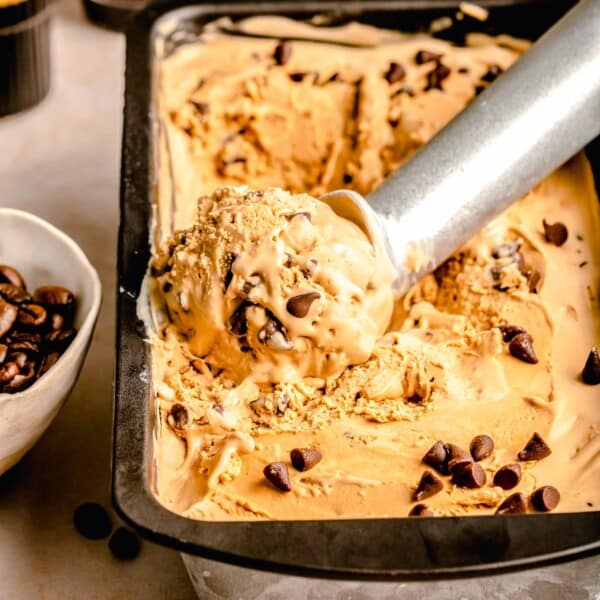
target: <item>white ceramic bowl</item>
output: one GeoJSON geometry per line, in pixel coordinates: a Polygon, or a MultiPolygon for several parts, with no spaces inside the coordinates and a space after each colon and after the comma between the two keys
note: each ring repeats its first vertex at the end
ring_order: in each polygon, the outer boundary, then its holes
{"type": "Polygon", "coordinates": [[[77,310],[74,325],[78,332],[66,351],[48,371],[28,389],[14,394],[0,394],[0,474],[16,464],[37,441],[52,422],[75,383],[87,352],[101,303],[101,284],[97,273],[77,244],[58,229],[36,216],[16,209],[0,208],[0,263],[12,266],[21,273],[30,291],[41,285],[61,285],[71,290],[77,298],[77,310]]]}

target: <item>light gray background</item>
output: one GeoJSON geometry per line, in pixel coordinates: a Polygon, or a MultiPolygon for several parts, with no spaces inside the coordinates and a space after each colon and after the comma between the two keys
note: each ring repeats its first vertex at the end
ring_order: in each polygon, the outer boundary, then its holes
{"type": "MultiPolygon", "coordinates": [[[[0,205],[25,209],[43,217],[65,231],[79,243],[99,272],[104,286],[104,301],[91,350],[76,389],[45,437],[17,467],[0,479],[0,600],[59,599],[154,599],[187,600],[195,596],[177,553],[144,542],[139,560],[123,564],[112,559],[104,541],[91,542],[80,537],[71,527],[72,510],[85,499],[109,504],[116,244],[118,221],[118,191],[124,59],[124,37],[87,24],[78,0],[64,0],[58,4],[53,30],[53,90],[42,105],[21,115],[0,120],[0,205]]],[[[341,593],[312,581],[302,586],[310,598],[362,599],[369,597],[409,599],[429,598],[511,600],[600,600],[600,559],[594,558],[561,566],[521,574],[461,582],[441,582],[433,584],[401,584],[385,591],[359,583],[341,593]]],[[[241,589],[218,581],[216,565],[205,572],[203,585],[213,590],[241,589]]],[[[291,599],[290,585],[275,585],[266,596],[251,590],[252,597],[291,599]]]]}

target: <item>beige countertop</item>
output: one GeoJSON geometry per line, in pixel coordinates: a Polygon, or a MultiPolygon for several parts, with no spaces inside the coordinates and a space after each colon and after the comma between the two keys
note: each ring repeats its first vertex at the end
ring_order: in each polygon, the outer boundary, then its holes
{"type": "MultiPolygon", "coordinates": [[[[99,272],[104,287],[104,302],[90,353],[73,394],[45,436],[15,469],[0,478],[0,596],[1,600],[58,599],[154,599],[183,600],[195,597],[181,560],[175,552],[144,542],[139,559],[123,564],[112,558],[104,541],[86,541],[72,529],[72,509],[87,499],[109,506],[117,227],[124,47],[124,38],[86,23],[79,0],[62,0],[58,5],[53,30],[53,88],[49,97],[37,108],[15,117],[0,119],[0,205],[24,209],[40,215],[68,233],[80,244],[99,272]]],[[[558,600],[564,598],[600,600],[600,559],[592,558],[560,566],[479,580],[395,585],[385,591],[357,582],[340,594],[349,599],[373,597],[414,598],[487,598],[495,600],[558,600]]],[[[312,581],[305,583],[313,598],[330,598],[335,588],[312,581]]],[[[279,590],[291,600],[298,581],[290,580],[279,590]]],[[[253,589],[248,598],[266,597],[253,589]]]]}

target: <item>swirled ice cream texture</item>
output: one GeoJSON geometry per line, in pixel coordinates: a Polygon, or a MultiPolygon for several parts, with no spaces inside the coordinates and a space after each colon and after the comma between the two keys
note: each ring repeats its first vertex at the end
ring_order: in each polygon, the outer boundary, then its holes
{"type": "MultiPolygon", "coordinates": [[[[156,486],[158,499],[168,508],[198,519],[311,518],[406,516],[412,506],[411,496],[424,469],[421,458],[438,438],[467,448],[474,435],[489,434],[496,444],[493,454],[482,462],[488,483],[479,490],[462,489],[444,479],[444,490],[425,501],[436,515],[491,514],[510,492],[530,493],[541,485],[555,485],[563,495],[558,510],[596,510],[600,502],[600,416],[597,387],[584,385],[578,377],[591,346],[600,342],[598,295],[600,286],[598,202],[587,160],[579,155],[540,184],[395,305],[392,320],[366,360],[344,368],[339,376],[296,376],[265,382],[270,377],[252,377],[252,364],[236,371],[194,352],[179,327],[168,325],[153,340],[154,382],[157,398],[156,486]],[[523,475],[517,488],[506,492],[491,483],[495,471],[515,458],[533,432],[537,430],[552,448],[552,455],[538,462],[522,463],[523,475]],[[531,334],[539,363],[529,365],[511,356],[497,326],[504,323],[518,324],[531,334]],[[263,479],[262,468],[275,460],[288,461],[293,491],[283,494],[263,479]],[[324,459],[304,474],[289,466],[289,451],[297,446],[318,448],[324,459]],[[570,237],[561,248],[545,242],[542,221],[565,223],[570,237]]],[[[283,66],[273,59],[276,41],[210,34],[202,45],[184,47],[162,66],[162,159],[157,240],[193,225],[198,198],[224,186],[277,187],[314,196],[344,186],[367,194],[475,96],[477,86],[487,86],[491,67],[507,68],[520,54],[511,41],[479,37],[475,47],[460,48],[422,36],[405,36],[354,26],[354,30],[319,32],[381,43],[364,48],[294,41],[290,58],[283,66]],[[438,54],[451,71],[438,88],[428,88],[435,62],[417,64],[416,53],[424,49],[438,54]],[[389,76],[392,61],[405,68],[403,77],[389,76]]],[[[249,26],[286,32],[287,22],[253,22],[249,26]]]]}

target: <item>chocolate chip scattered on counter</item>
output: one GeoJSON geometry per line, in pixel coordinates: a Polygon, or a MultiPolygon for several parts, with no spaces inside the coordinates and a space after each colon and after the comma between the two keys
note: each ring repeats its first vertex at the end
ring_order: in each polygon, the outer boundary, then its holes
{"type": "Polygon", "coordinates": [[[421,50],[416,53],[415,58],[415,62],[420,65],[430,62],[436,61],[441,58],[442,55],[431,51],[425,50],[421,50]]]}
{"type": "Polygon", "coordinates": [[[26,286],[24,280],[18,271],[12,267],[5,265],[0,265],[0,282],[5,283],[9,283],[25,290],[26,286]]]}
{"type": "Polygon", "coordinates": [[[554,486],[542,486],[533,492],[531,496],[531,501],[534,508],[538,511],[543,512],[547,512],[551,511],[557,507],[560,501],[560,493],[554,486]]]}
{"type": "Polygon", "coordinates": [[[600,355],[597,347],[593,346],[588,356],[581,374],[582,381],[588,385],[595,385],[600,384],[600,355]]]}
{"type": "Polygon", "coordinates": [[[487,435],[479,435],[474,437],[470,444],[470,452],[473,460],[478,461],[482,460],[488,457],[492,452],[494,448],[494,443],[491,437],[487,435]]]}
{"type": "Polygon", "coordinates": [[[281,491],[287,492],[291,491],[292,488],[287,467],[284,462],[273,462],[266,466],[263,471],[264,475],[268,481],[281,491]]]}
{"type": "Polygon", "coordinates": [[[124,527],[119,527],[111,537],[108,543],[109,548],[114,557],[120,560],[133,560],[140,554],[140,539],[134,532],[124,527]]]}
{"type": "Polygon", "coordinates": [[[452,482],[461,487],[465,487],[474,489],[484,487],[486,480],[486,475],[484,470],[479,463],[473,462],[464,462],[456,465],[452,471],[452,482]]]}
{"type": "Polygon", "coordinates": [[[292,464],[296,470],[303,472],[311,469],[322,460],[322,455],[320,451],[312,448],[295,448],[290,453],[290,457],[292,464]]]}
{"type": "Polygon", "coordinates": [[[552,451],[539,434],[535,432],[522,450],[518,454],[518,459],[522,461],[540,460],[550,455],[552,451]]]}
{"type": "Polygon", "coordinates": [[[287,311],[293,316],[299,318],[305,317],[308,313],[313,302],[321,297],[319,292],[310,292],[302,294],[293,297],[288,300],[286,306],[287,311]]]}
{"type": "Polygon", "coordinates": [[[489,83],[493,82],[503,72],[502,68],[498,65],[491,65],[486,73],[482,77],[481,79],[489,83]]]}
{"type": "Polygon", "coordinates": [[[275,60],[278,65],[284,65],[290,60],[292,53],[293,48],[291,42],[287,40],[280,42],[275,48],[273,56],[275,60]]]}
{"type": "Polygon", "coordinates": [[[533,339],[530,334],[523,332],[515,335],[509,344],[509,351],[512,356],[528,364],[535,364],[539,362],[533,347],[533,339]]]}
{"type": "Polygon", "coordinates": [[[496,511],[497,515],[506,514],[523,514],[527,512],[527,499],[523,493],[514,493],[506,498],[500,505],[496,511]]]}
{"type": "Polygon", "coordinates": [[[73,514],[73,522],[76,529],[83,537],[93,540],[104,538],[110,534],[112,529],[112,523],[109,515],[105,508],[99,504],[94,502],[86,502],[77,507],[73,514]]]}
{"type": "Polygon", "coordinates": [[[443,482],[435,475],[430,471],[426,470],[422,475],[420,480],[412,496],[412,501],[419,501],[430,497],[440,492],[443,488],[443,482]]]}
{"type": "Polygon", "coordinates": [[[391,84],[395,83],[405,78],[406,72],[403,66],[396,62],[391,62],[388,70],[385,75],[385,79],[391,84]]]}
{"type": "Polygon", "coordinates": [[[428,83],[425,89],[427,91],[434,89],[442,90],[442,83],[450,74],[450,70],[447,66],[442,63],[438,63],[434,69],[428,73],[427,78],[428,83]]]}
{"type": "Polygon", "coordinates": [[[503,466],[495,473],[493,481],[494,486],[498,486],[505,490],[514,488],[519,482],[521,478],[521,469],[520,465],[516,463],[512,463],[503,466]]]}
{"type": "Polygon", "coordinates": [[[426,504],[421,503],[414,506],[409,512],[409,516],[426,517],[431,517],[435,515],[429,508],[426,504]]]}
{"type": "Polygon", "coordinates": [[[526,333],[525,329],[517,325],[507,324],[498,326],[502,334],[503,341],[506,343],[510,342],[516,335],[522,333],[526,333]]]}
{"type": "Polygon", "coordinates": [[[546,241],[560,247],[567,241],[568,236],[568,232],[567,228],[563,223],[559,222],[551,224],[544,219],[543,222],[544,232],[544,236],[546,241]]]}

